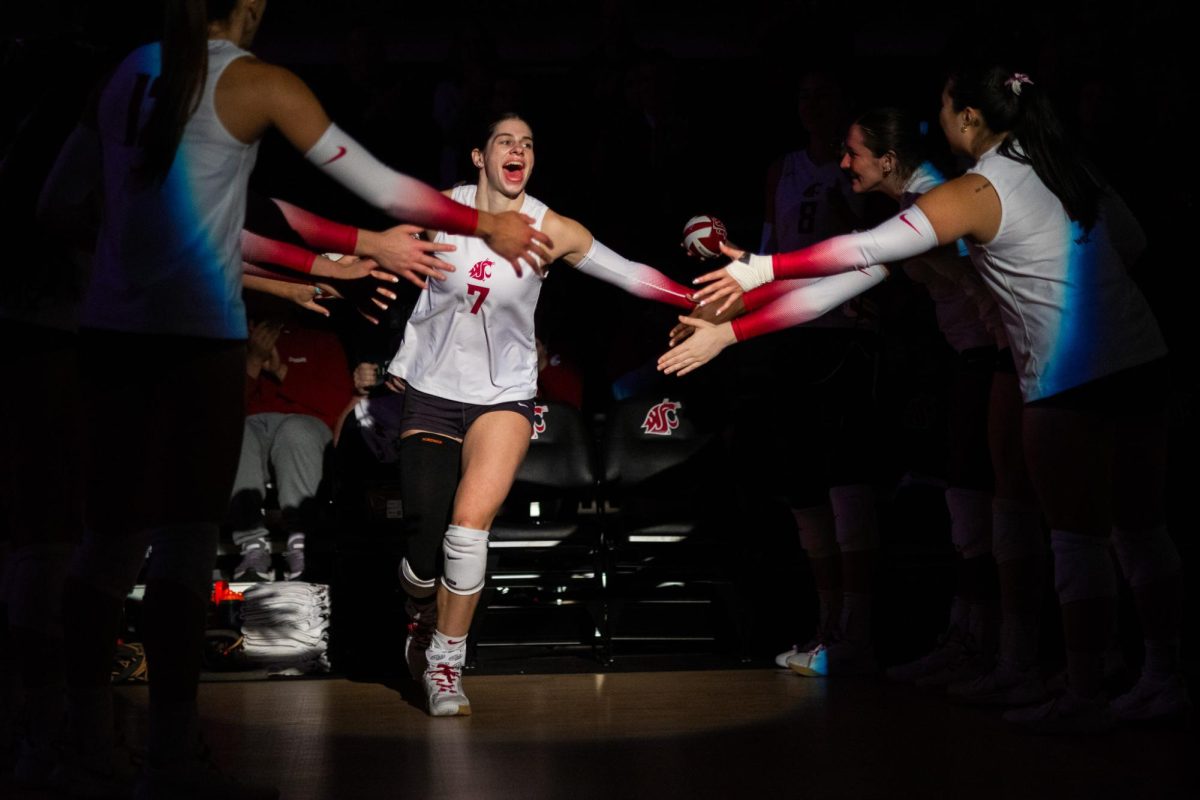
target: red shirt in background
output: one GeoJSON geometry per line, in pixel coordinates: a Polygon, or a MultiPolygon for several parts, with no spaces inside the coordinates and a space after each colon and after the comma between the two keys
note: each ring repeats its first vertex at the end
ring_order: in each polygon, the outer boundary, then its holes
{"type": "Polygon", "coordinates": [[[333,430],[339,417],[353,394],[353,384],[347,360],[340,340],[332,332],[302,327],[290,322],[282,330],[276,344],[282,363],[288,366],[282,382],[264,370],[256,380],[247,376],[246,393],[246,415],[269,412],[305,414],[319,418],[333,430]]]}

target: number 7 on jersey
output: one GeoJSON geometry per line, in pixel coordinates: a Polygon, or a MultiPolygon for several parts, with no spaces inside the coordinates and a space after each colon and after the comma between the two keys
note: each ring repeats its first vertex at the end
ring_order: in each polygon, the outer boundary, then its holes
{"type": "Polygon", "coordinates": [[[490,290],[488,287],[472,284],[467,284],[467,291],[468,295],[479,294],[471,309],[471,314],[478,314],[480,309],[490,290]]]}

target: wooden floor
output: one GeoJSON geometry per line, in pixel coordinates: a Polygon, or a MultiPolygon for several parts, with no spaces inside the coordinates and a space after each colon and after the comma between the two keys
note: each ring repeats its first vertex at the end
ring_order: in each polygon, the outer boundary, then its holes
{"type": "MultiPolygon", "coordinates": [[[[208,740],[223,766],[279,786],[287,800],[339,798],[400,798],[489,800],[493,798],[821,798],[1151,798],[1196,796],[1200,737],[1190,731],[1123,730],[1093,739],[1030,737],[1009,730],[996,712],[952,706],[942,698],[873,679],[810,680],[777,670],[747,669],[673,672],[472,676],[466,682],[475,713],[467,718],[431,719],[393,688],[341,679],[207,683],[200,686],[208,740]]],[[[121,687],[118,695],[130,726],[142,727],[146,700],[145,687],[121,687]]]]}

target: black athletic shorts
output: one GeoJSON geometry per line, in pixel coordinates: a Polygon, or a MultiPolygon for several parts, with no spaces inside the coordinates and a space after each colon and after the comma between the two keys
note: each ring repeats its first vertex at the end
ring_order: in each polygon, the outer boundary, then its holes
{"type": "Polygon", "coordinates": [[[532,426],[534,413],[534,400],[516,401],[487,405],[464,403],[421,392],[408,384],[405,393],[404,408],[401,419],[401,431],[422,430],[440,434],[462,440],[474,421],[486,413],[497,411],[513,411],[523,416],[532,426]]]}
{"type": "Polygon", "coordinates": [[[1169,375],[1166,356],[1152,361],[1125,369],[1081,385],[1029,403],[1030,408],[1052,408],[1118,416],[1133,414],[1137,415],[1160,412],[1165,409],[1169,383],[1169,375]]]}

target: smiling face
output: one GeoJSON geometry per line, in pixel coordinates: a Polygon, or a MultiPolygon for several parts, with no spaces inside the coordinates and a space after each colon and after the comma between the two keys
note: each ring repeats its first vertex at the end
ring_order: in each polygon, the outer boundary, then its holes
{"type": "Polygon", "coordinates": [[[844,151],[840,166],[850,177],[852,190],[857,193],[864,193],[880,190],[885,179],[892,170],[890,153],[877,157],[872,152],[867,145],[861,127],[855,123],[850,128],[844,143],[844,151]]]}
{"type": "Polygon", "coordinates": [[[510,198],[516,198],[523,192],[531,174],[534,163],[533,138],[531,128],[525,121],[518,118],[510,118],[497,123],[483,150],[478,149],[472,150],[472,160],[491,188],[510,198]]]}

